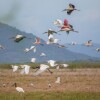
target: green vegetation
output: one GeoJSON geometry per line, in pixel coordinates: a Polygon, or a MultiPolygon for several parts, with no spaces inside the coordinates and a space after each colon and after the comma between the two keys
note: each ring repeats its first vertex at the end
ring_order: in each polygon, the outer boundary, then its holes
{"type": "MultiPolygon", "coordinates": [[[[73,69],[73,68],[100,68],[100,62],[67,62],[67,64],[69,64],[69,67],[68,68],[73,69]]],[[[0,68],[2,68],[2,69],[11,69],[11,64],[0,64],[0,68]]],[[[33,64],[33,63],[24,63],[24,64],[27,64],[30,65],[32,68],[34,68],[39,65],[40,63],[35,63],[33,64]]],[[[13,65],[20,65],[20,64],[13,64],[13,65]]],[[[60,64],[60,62],[58,62],[60,64]]],[[[66,62],[64,62],[65,64],[66,62]]],[[[23,63],[22,63],[23,64],[23,63]]]]}
{"type": "Polygon", "coordinates": [[[35,92],[37,93],[33,92],[35,93],[27,93],[23,94],[15,93],[0,93],[0,100],[100,100],[100,94],[98,93],[83,93],[85,92],[77,93],[72,93],[74,92],[69,93],[65,92],[67,93],[63,92],[65,93],[61,92],[35,92]]]}

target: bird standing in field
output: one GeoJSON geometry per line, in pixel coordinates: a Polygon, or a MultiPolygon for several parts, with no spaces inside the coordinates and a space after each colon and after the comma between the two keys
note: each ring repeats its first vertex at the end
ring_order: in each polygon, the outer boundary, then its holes
{"type": "Polygon", "coordinates": [[[74,7],[76,6],[70,3],[67,9],[62,10],[65,11],[67,11],[67,14],[70,15],[73,11],[78,10],[76,11],[81,11],[77,9],[74,7]]]}
{"type": "Polygon", "coordinates": [[[79,32],[74,30],[72,25],[69,24],[67,19],[64,19],[64,23],[60,30],[57,32],[66,31],[66,32],[68,35],[70,31],[78,33],[79,32]]]}
{"type": "Polygon", "coordinates": [[[57,81],[56,79],[55,83],[60,84],[61,82],[61,81],[60,77],[57,77],[57,81]]]}
{"type": "Polygon", "coordinates": [[[25,92],[23,88],[17,86],[17,83],[15,83],[11,86],[15,86],[17,92],[22,93],[24,93],[25,92]]]}

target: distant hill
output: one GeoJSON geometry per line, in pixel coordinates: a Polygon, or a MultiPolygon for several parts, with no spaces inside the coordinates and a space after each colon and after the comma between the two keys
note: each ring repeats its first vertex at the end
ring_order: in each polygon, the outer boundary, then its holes
{"type": "Polygon", "coordinates": [[[66,49],[72,51],[72,52],[84,54],[92,57],[99,57],[100,59],[100,52],[98,52],[97,53],[96,48],[100,48],[100,44],[94,43],[93,46],[88,47],[83,45],[84,44],[71,45],[65,44],[68,48],[66,49]]]}
{"type": "MultiPolygon", "coordinates": [[[[41,62],[46,61],[51,59],[59,61],[72,61],[89,60],[98,60],[98,58],[88,56],[83,54],[77,53],[75,53],[64,48],[59,48],[55,45],[46,45],[46,44],[43,46],[40,45],[36,46],[37,50],[37,52],[35,53],[31,51],[32,52],[26,53],[23,51],[25,50],[23,49],[28,48],[33,45],[33,43],[35,40],[36,36],[34,36],[34,35],[30,33],[26,33],[21,31],[17,29],[12,27],[5,24],[0,23],[0,44],[4,46],[5,48],[4,50],[0,49],[0,63],[19,63],[30,62],[31,58],[34,57],[37,59],[37,62],[41,62]],[[21,34],[29,38],[33,38],[32,39],[28,39],[26,38],[20,42],[18,43],[14,42],[13,39],[8,39],[10,38],[17,35],[17,34],[21,34]],[[48,56],[46,57],[41,57],[39,56],[41,52],[43,52],[48,56]]],[[[42,42],[45,42],[43,39],[42,42]]]]}

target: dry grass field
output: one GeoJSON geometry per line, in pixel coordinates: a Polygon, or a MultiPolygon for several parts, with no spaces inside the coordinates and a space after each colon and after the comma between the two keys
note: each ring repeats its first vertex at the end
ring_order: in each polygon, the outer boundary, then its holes
{"type": "MultiPolygon", "coordinates": [[[[13,73],[11,69],[0,69],[0,91],[1,95],[0,96],[2,99],[0,99],[1,100],[17,100],[17,99],[14,99],[15,96],[16,98],[16,94],[18,99],[18,97],[17,91],[16,91],[14,86],[11,85],[16,82],[17,83],[19,87],[21,87],[25,90],[25,94],[28,95],[29,95],[30,99],[27,99],[23,98],[26,100],[34,100],[34,99],[31,99],[31,95],[34,98],[37,94],[37,99],[35,98],[35,100],[44,100],[48,99],[49,100],[49,97],[44,98],[46,97],[43,95],[47,95],[50,96],[51,100],[53,95],[55,96],[53,98],[54,100],[61,100],[61,99],[59,99],[59,95],[63,95],[61,96],[62,100],[66,100],[66,99],[71,100],[73,100],[72,98],[74,98],[73,96],[77,97],[76,96],[75,94],[77,93],[80,95],[76,95],[79,97],[74,100],[99,100],[100,100],[100,69],[98,68],[86,68],[82,69],[83,68],[79,69],[61,69],[59,70],[51,69],[53,72],[53,74],[51,74],[47,71],[46,71],[38,76],[33,76],[33,73],[36,71],[33,69],[31,69],[29,75],[21,75],[19,70],[15,73],[13,73]],[[55,83],[56,79],[59,75],[61,78],[61,84],[57,84],[55,83]],[[4,99],[3,96],[7,96],[8,93],[9,95],[9,96],[4,99]],[[48,87],[49,82],[51,85],[51,87],[48,87]],[[85,96],[88,98],[83,99],[84,97],[85,96]],[[5,84],[5,86],[2,86],[2,84],[5,84]],[[12,96],[11,98],[11,94],[13,94],[13,97],[12,96]],[[71,98],[67,99],[71,96],[72,96],[71,98]],[[55,99],[54,98],[55,97],[56,97],[55,99]],[[58,99],[56,98],[58,97],[58,99]],[[9,97],[10,96],[10,99],[9,97]],[[40,99],[41,98],[43,99],[40,99]],[[95,99],[92,99],[93,98],[95,99]]],[[[18,100],[20,100],[24,100],[20,98],[18,100]]],[[[26,97],[28,98],[27,95],[26,97]]]]}

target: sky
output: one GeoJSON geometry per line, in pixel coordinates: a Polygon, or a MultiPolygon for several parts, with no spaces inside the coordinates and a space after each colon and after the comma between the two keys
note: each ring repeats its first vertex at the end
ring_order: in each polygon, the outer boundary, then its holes
{"type": "Polygon", "coordinates": [[[60,33],[62,35],[54,35],[55,38],[59,38],[62,45],[63,44],[68,43],[74,41],[80,44],[86,41],[91,40],[96,43],[100,43],[100,0],[60,0],[0,0],[0,22],[7,24],[20,30],[28,33],[32,33],[32,34],[42,38],[43,39],[47,41],[47,35],[43,33],[49,29],[53,29],[56,31],[60,30],[59,29],[57,26],[53,25],[53,21],[57,19],[61,19],[63,22],[64,18],[68,20],[70,24],[72,24],[75,30],[80,32],[79,33],[79,34],[71,32],[70,33],[68,36],[65,31],[60,33]],[[81,10],[79,11],[74,11],[71,15],[67,15],[66,12],[61,12],[69,5],[67,4],[71,3],[75,5],[77,9],[81,10]]]}

